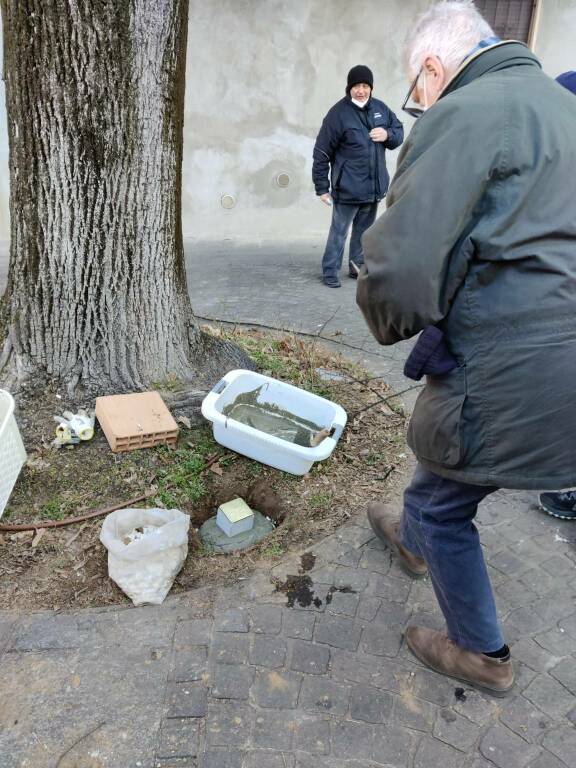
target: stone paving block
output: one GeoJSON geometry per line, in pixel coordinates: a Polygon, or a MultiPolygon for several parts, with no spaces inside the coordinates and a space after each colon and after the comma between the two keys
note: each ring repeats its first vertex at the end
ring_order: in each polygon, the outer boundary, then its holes
{"type": "Polygon", "coordinates": [[[330,601],[327,607],[328,613],[339,615],[344,615],[349,617],[353,617],[356,615],[360,601],[360,594],[349,594],[336,591],[330,595],[330,601]]]}
{"type": "Polygon", "coordinates": [[[242,768],[294,768],[295,764],[295,759],[294,755],[287,753],[259,750],[255,750],[246,754],[242,768]]]}
{"type": "Polygon", "coordinates": [[[250,638],[248,634],[240,633],[224,632],[215,634],[210,651],[211,660],[217,663],[230,664],[244,664],[248,662],[250,647],[250,638]]]}
{"type": "Polygon", "coordinates": [[[549,717],[535,707],[522,696],[518,696],[511,700],[507,700],[500,715],[500,721],[518,735],[530,743],[537,742],[552,722],[549,717]]]}
{"type": "Polygon", "coordinates": [[[296,611],[288,609],[284,609],[283,622],[283,632],[286,637],[297,638],[304,640],[308,640],[312,639],[316,618],[314,614],[296,611]]]}
{"type": "Polygon", "coordinates": [[[543,596],[550,592],[553,587],[555,582],[551,575],[547,573],[540,568],[532,568],[521,575],[520,580],[530,591],[539,596],[543,596]]]}
{"type": "Polygon", "coordinates": [[[330,659],[330,651],[327,647],[304,641],[297,641],[292,644],[292,657],[290,667],[293,671],[316,675],[323,674],[327,671],[330,659]]]}
{"type": "Polygon", "coordinates": [[[329,754],[331,741],[330,730],[330,720],[317,717],[313,717],[299,716],[295,731],[294,749],[316,755],[325,755],[329,754]]]}
{"type": "Polygon", "coordinates": [[[557,718],[565,715],[574,707],[574,698],[572,694],[558,682],[548,675],[542,674],[535,678],[522,693],[530,702],[552,718],[557,718]]]}
{"type": "Polygon", "coordinates": [[[238,665],[220,664],[215,667],[211,693],[214,698],[225,699],[244,700],[248,698],[250,689],[254,679],[254,669],[251,667],[238,665]]]}
{"type": "Polygon", "coordinates": [[[548,751],[543,751],[542,753],[534,762],[530,763],[529,768],[568,768],[567,763],[562,762],[548,751]]]}
{"type": "Polygon", "coordinates": [[[550,593],[534,602],[531,606],[538,614],[549,626],[571,615],[576,607],[575,600],[571,595],[567,595],[565,586],[561,593],[550,593]]]}
{"type": "Polygon", "coordinates": [[[383,575],[387,575],[390,570],[391,564],[391,558],[389,550],[378,550],[368,547],[363,549],[362,553],[362,557],[359,564],[359,568],[363,569],[383,575]]]}
{"type": "Polygon", "coordinates": [[[297,725],[295,720],[286,712],[282,710],[261,710],[256,715],[253,736],[254,745],[261,748],[272,749],[280,751],[288,751],[292,749],[294,735],[297,725]]]}
{"type": "Polygon", "coordinates": [[[285,638],[269,635],[254,635],[250,655],[250,660],[251,664],[270,668],[280,668],[284,666],[287,650],[287,644],[285,638]]]}
{"type": "Polygon", "coordinates": [[[249,743],[254,719],[254,712],[247,705],[234,702],[219,702],[209,705],[206,721],[206,741],[211,746],[226,746],[242,748],[249,743]]]}
{"type": "Polygon", "coordinates": [[[290,672],[259,670],[257,674],[253,690],[254,700],[258,706],[266,708],[291,709],[296,707],[302,681],[302,675],[290,672]]]}
{"type": "Polygon", "coordinates": [[[193,681],[200,680],[206,672],[207,666],[207,651],[206,647],[198,646],[191,648],[175,649],[173,655],[173,668],[171,674],[171,680],[176,682],[193,681]]]}
{"type": "Polygon", "coordinates": [[[174,647],[186,647],[198,645],[208,645],[211,639],[212,623],[212,619],[194,619],[190,620],[179,621],[176,626],[176,630],[174,638],[174,647]]]}
{"type": "Polygon", "coordinates": [[[376,664],[372,657],[363,657],[350,652],[332,649],[330,662],[331,678],[336,681],[356,683],[397,692],[400,688],[400,681],[409,675],[409,671],[404,669],[395,661],[385,658],[379,658],[376,664]]]}
{"type": "Polygon", "coordinates": [[[568,634],[574,639],[576,639],[576,613],[573,614],[562,619],[558,624],[559,628],[568,634]]]}
{"type": "Polygon", "coordinates": [[[164,721],[161,728],[159,744],[157,751],[158,758],[195,757],[198,753],[199,720],[188,719],[169,719],[164,721]]]}
{"type": "Polygon", "coordinates": [[[279,606],[260,605],[262,606],[253,606],[250,610],[250,623],[252,632],[266,634],[277,634],[281,631],[282,621],[282,608],[279,606]]]}
{"type": "Polygon", "coordinates": [[[367,595],[374,596],[396,602],[405,603],[408,599],[411,585],[408,579],[399,579],[388,576],[384,577],[378,574],[370,574],[369,584],[367,588],[367,595]]]}
{"type": "Polygon", "coordinates": [[[138,760],[133,764],[136,768],[198,768],[199,763],[197,757],[173,758],[161,758],[157,757],[152,763],[146,761],[138,760]]]}
{"type": "Polygon", "coordinates": [[[312,580],[315,585],[324,585],[333,586],[334,582],[336,567],[335,565],[329,565],[325,564],[313,569],[309,574],[312,580]]]}
{"type": "Polygon", "coordinates": [[[348,708],[348,704],[350,697],[350,691],[349,687],[320,677],[306,677],[303,681],[299,699],[299,706],[306,711],[329,714],[344,715],[348,708]]]}
{"type": "Polygon", "coordinates": [[[349,567],[337,566],[335,570],[334,579],[334,586],[339,589],[350,589],[359,592],[365,589],[368,584],[369,577],[365,571],[349,567]]]}
{"type": "Polygon", "coordinates": [[[453,747],[462,751],[469,751],[479,738],[482,732],[481,728],[466,718],[458,714],[449,708],[442,708],[439,713],[433,728],[433,735],[441,741],[453,747]]]}
{"type": "MultiPolygon", "coordinates": [[[[404,628],[412,615],[413,611],[411,605],[385,600],[381,600],[381,604],[376,617],[376,622],[384,625],[400,627],[404,628]]],[[[436,605],[435,601],[432,605],[436,605]]]]}
{"type": "Polygon", "coordinates": [[[488,695],[485,696],[478,691],[473,689],[466,688],[463,697],[454,700],[453,709],[468,719],[480,726],[485,726],[499,714],[500,706],[496,700],[488,695]]]}
{"type": "Polygon", "coordinates": [[[452,706],[456,701],[455,694],[456,688],[461,688],[461,684],[423,667],[419,667],[415,666],[413,670],[409,675],[404,682],[406,689],[415,696],[440,706],[452,706]]]}
{"type": "Polygon", "coordinates": [[[488,558],[489,565],[508,576],[517,575],[528,569],[528,566],[525,560],[515,555],[508,549],[504,549],[488,558]]]}
{"type": "Polygon", "coordinates": [[[530,638],[526,638],[514,643],[511,647],[512,659],[517,659],[521,661],[532,669],[539,672],[546,672],[556,665],[558,661],[557,657],[552,656],[534,641],[530,638]]]}
{"type": "Polygon", "coordinates": [[[523,579],[509,579],[498,586],[495,591],[497,597],[502,598],[508,606],[514,608],[528,605],[535,602],[539,596],[535,591],[528,587],[523,579]]]}
{"type": "Polygon", "coordinates": [[[574,657],[570,657],[563,660],[555,666],[550,672],[551,675],[574,695],[576,697],[576,660],[574,657]]]}
{"type": "Polygon", "coordinates": [[[393,698],[390,693],[366,686],[357,685],[352,688],[350,700],[350,715],[352,719],[377,724],[388,722],[391,718],[393,706],[393,698]]]}
{"type": "Polygon", "coordinates": [[[381,600],[378,598],[368,597],[363,595],[360,599],[356,615],[358,619],[369,621],[373,620],[377,614],[379,608],[381,604],[381,600]]]}
{"type": "Polygon", "coordinates": [[[215,631],[220,632],[249,632],[249,619],[248,612],[242,608],[232,608],[219,613],[215,618],[214,627],[215,631]]]}
{"type": "Polygon", "coordinates": [[[341,552],[333,561],[335,564],[353,568],[357,568],[363,555],[363,549],[360,549],[344,545],[341,552]]]}
{"type": "Polygon", "coordinates": [[[327,644],[334,647],[353,651],[357,649],[359,643],[362,630],[362,626],[349,619],[327,615],[318,617],[315,628],[314,635],[315,642],[327,644]]]}
{"type": "Polygon", "coordinates": [[[549,622],[541,618],[531,607],[527,606],[511,611],[503,623],[503,629],[504,635],[508,640],[509,644],[513,643],[520,639],[543,631],[549,627],[549,622]]]}
{"type": "Polygon", "coordinates": [[[411,765],[412,757],[413,738],[411,733],[405,729],[396,726],[384,725],[375,725],[373,728],[372,759],[377,761],[383,764],[403,768],[411,765]]]}
{"type": "Polygon", "coordinates": [[[207,691],[206,687],[200,684],[187,682],[180,682],[171,684],[168,696],[168,711],[167,716],[170,718],[193,718],[204,717],[206,713],[207,703],[207,691]]]}
{"type": "Polygon", "coordinates": [[[424,700],[415,698],[409,691],[404,690],[400,696],[394,696],[394,702],[391,721],[400,725],[425,732],[431,732],[436,719],[437,711],[436,706],[424,700]]]}
{"type": "Polygon", "coordinates": [[[202,768],[242,768],[244,759],[244,753],[240,752],[236,749],[211,749],[204,752],[202,763],[202,768]]]}
{"type": "Polygon", "coordinates": [[[362,547],[374,538],[374,534],[372,530],[352,524],[348,524],[343,526],[334,534],[339,542],[346,544],[353,548],[357,548],[362,547]]]}
{"type": "Polygon", "coordinates": [[[534,637],[534,641],[545,650],[557,657],[569,656],[574,651],[574,640],[563,628],[555,627],[545,632],[539,633],[534,637]]]}
{"type": "Polygon", "coordinates": [[[480,742],[479,749],[482,755],[488,760],[492,762],[499,768],[525,768],[540,752],[539,748],[529,744],[503,725],[495,725],[486,732],[480,742]]]}
{"type": "Polygon", "coordinates": [[[363,652],[374,655],[396,657],[402,643],[402,634],[400,629],[396,627],[389,628],[383,624],[373,624],[363,629],[360,645],[363,652]]]}
{"type": "Polygon", "coordinates": [[[359,723],[348,721],[334,721],[332,724],[332,753],[340,758],[368,760],[372,758],[373,750],[374,726],[363,723],[359,723]]]}
{"type": "Polygon", "coordinates": [[[544,738],[541,745],[562,761],[568,766],[574,766],[576,763],[576,729],[572,726],[564,725],[548,733],[544,738]]]}
{"type": "Polygon", "coordinates": [[[316,556],[317,560],[321,560],[329,563],[337,560],[346,548],[337,538],[335,535],[331,535],[312,547],[310,551],[316,556]]]}
{"type": "Polygon", "coordinates": [[[560,578],[565,579],[576,575],[576,565],[570,559],[563,555],[554,555],[541,563],[540,567],[554,578],[556,579],[560,578]]]}
{"type": "Polygon", "coordinates": [[[436,766],[443,768],[463,768],[466,764],[466,756],[459,751],[429,736],[425,736],[419,744],[414,761],[414,768],[433,768],[436,766]]]}

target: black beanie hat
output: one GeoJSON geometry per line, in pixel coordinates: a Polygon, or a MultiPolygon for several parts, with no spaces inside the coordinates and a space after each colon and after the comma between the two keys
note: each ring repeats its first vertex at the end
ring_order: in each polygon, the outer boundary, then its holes
{"type": "Polygon", "coordinates": [[[366,65],[356,65],[348,72],[346,93],[349,94],[352,87],[360,83],[365,83],[369,85],[372,90],[373,86],[373,73],[366,65]]]}

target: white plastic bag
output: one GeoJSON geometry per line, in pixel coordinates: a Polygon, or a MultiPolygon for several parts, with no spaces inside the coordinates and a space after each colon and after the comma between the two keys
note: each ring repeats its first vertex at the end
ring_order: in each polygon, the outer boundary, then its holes
{"type": "Polygon", "coordinates": [[[108,551],[108,575],[136,605],[162,603],[170,589],[187,556],[190,516],[176,509],[122,509],[109,514],[104,520],[99,539],[108,551]]]}

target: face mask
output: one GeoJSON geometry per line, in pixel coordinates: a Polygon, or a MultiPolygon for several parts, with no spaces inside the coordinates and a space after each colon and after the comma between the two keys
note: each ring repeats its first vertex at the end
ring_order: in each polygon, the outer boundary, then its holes
{"type": "Polygon", "coordinates": [[[362,108],[367,104],[368,100],[362,101],[362,102],[353,98],[351,99],[354,104],[360,108],[362,108]]]}

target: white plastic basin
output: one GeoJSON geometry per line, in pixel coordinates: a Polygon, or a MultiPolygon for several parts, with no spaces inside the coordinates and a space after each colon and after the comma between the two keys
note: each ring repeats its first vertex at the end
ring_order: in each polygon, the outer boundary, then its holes
{"type": "Polygon", "coordinates": [[[26,460],[26,453],[14,415],[14,401],[9,392],[0,389],[0,517],[2,516],[21,469],[26,460]]]}
{"type": "Polygon", "coordinates": [[[343,408],[333,402],[281,381],[248,370],[233,370],[217,383],[202,403],[202,415],[213,424],[214,439],[222,445],[243,455],[283,471],[297,475],[305,475],[315,462],[324,460],[331,455],[346,424],[347,416],[343,408]],[[315,447],[304,447],[263,432],[224,415],[224,408],[235,401],[240,394],[252,391],[262,386],[262,391],[258,398],[258,403],[271,403],[302,418],[319,425],[333,428],[332,434],[315,447]]]}

